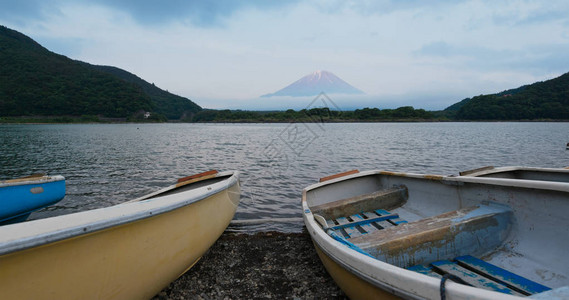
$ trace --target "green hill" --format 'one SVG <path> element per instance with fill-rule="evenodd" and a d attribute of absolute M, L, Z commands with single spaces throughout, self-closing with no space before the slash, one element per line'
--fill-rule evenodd
<path fill-rule="evenodd" d="M 171 119 L 176 119 L 199 112 L 201 108 L 190 100 L 166 92 L 123 70 L 111 67 L 95 66 L 74 60 L 51 52 L 27 36 L 0 25 L 0 116 L 68 116 L 97 115 L 110 118 L 128 118 L 144 110 L 166 116 Z"/>
<path fill-rule="evenodd" d="M 128 82 L 133 83 L 142 88 L 142 89 L 152 100 L 152 101 L 156 106 L 155 111 L 166 116 L 169 119 L 175 119 L 186 118 L 202 110 L 201 107 L 188 99 L 165 91 L 129 72 L 122 69 L 111 66 L 103 66 L 89 65 L 92 67 L 103 72 L 113 75 Z"/>
<path fill-rule="evenodd" d="M 524 86 L 514 89 L 507 90 L 496 94 L 482 95 L 465 99 L 448 107 L 444 111 L 448 115 L 460 120 L 531 120 L 542 119 L 565 120 L 569 119 L 569 72 L 557 78 Z"/>

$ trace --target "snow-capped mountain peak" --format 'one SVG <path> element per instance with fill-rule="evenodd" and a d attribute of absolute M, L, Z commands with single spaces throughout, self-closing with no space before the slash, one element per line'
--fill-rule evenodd
<path fill-rule="evenodd" d="M 262 97 L 281 96 L 291 96 L 295 97 L 304 96 L 314 96 L 324 92 L 328 94 L 364 94 L 362 91 L 355 88 L 332 73 L 324 70 L 319 70 L 305 76 L 286 87 L 272 94 L 263 95 Z"/>

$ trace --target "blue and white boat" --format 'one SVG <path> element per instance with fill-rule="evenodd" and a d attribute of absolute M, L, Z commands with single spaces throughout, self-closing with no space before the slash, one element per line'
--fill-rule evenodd
<path fill-rule="evenodd" d="M 508 299 L 569 299 L 569 260 L 567 254 L 569 250 L 569 184 L 560 179 L 553 182 L 556 173 L 560 178 L 563 172 L 540 170 L 522 170 L 514 168 L 514 172 L 505 172 L 501 178 L 478 176 L 446 176 L 390 172 L 377 170 L 361 172 L 353 171 L 327 177 L 303 190 L 302 201 L 304 222 L 319 256 L 327 270 L 343 291 L 352 299 L 388 299 L 392 298 L 421 299 L 503 300 Z"/>
<path fill-rule="evenodd" d="M 8 224 L 25 221 L 29 217 L 31 213 L 45 207 L 55 204 L 65 197 L 65 178 L 59 175 L 53 176 L 47 176 L 43 174 L 38 174 L 31 176 L 15 179 L 0 181 L 0 225 Z"/>

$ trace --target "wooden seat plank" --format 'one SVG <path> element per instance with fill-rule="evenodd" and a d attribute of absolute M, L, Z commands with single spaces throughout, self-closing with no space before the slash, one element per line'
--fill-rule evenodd
<path fill-rule="evenodd" d="M 364 234 L 378 230 L 377 228 L 370 223 L 364 223 L 366 224 L 362 224 L 358 225 L 366 232 Z M 357 214 L 349 216 L 355 221 L 361 221 L 365 220 L 362 215 Z"/>
<path fill-rule="evenodd" d="M 398 217 L 396 218 L 391 218 L 387 221 L 395 225 L 404 224 L 404 223 L 408 223 L 407 221 Z M 375 211 L 378 215 L 383 216 L 392 214 L 391 212 L 381 209 L 377 209 L 379 210 L 375 210 Z"/>
<path fill-rule="evenodd" d="M 331 220 L 327 219 L 326 222 L 326 223 L 328 227 L 332 227 L 336 225 L 333 220 Z"/>
<path fill-rule="evenodd" d="M 336 222 L 337 221 L 339 225 L 345 225 L 350 223 L 349 220 L 345 217 L 339 217 L 341 218 L 336 218 Z"/>
<path fill-rule="evenodd" d="M 334 230 L 342 229 L 346 232 L 348 236 L 347 238 L 357 237 L 362 235 L 359 231 L 355 226 L 342 226 L 340 227 L 336 226 L 331 228 Z M 336 219 L 340 225 L 350 225 L 350 221 L 345 217 L 341 217 Z"/>
<path fill-rule="evenodd" d="M 513 295 L 523 296 L 523 294 L 517 292 L 500 283 L 491 280 L 487 278 L 469 270 L 459 265 L 448 260 L 441 260 L 430 264 L 435 269 L 440 272 L 454 275 L 458 277 L 468 284 L 472 286 L 485 289 Z"/>
<path fill-rule="evenodd" d="M 373 222 L 378 225 L 382 228 L 382 229 L 392 227 L 395 225 L 385 220 L 383 221 Z M 374 218 L 378 216 L 376 213 L 370 212 L 364 212 L 363 214 L 368 218 Z"/>
<path fill-rule="evenodd" d="M 336 230 L 342 228 L 371 223 L 383 221 L 386 221 L 392 219 L 398 218 L 398 214 L 388 214 L 390 215 L 377 216 L 370 218 L 354 222 L 349 222 L 349 219 L 348 221 L 332 227 L 333 230 Z M 337 218 L 338 221 L 341 218 Z"/>
<path fill-rule="evenodd" d="M 452 258 L 473 253 L 480 253 L 501 245 L 511 225 L 512 212 L 509 207 L 501 205 L 482 205 L 468 207 L 415 221 L 402 225 L 394 226 L 359 237 L 353 238 L 351 242 L 380 260 L 402 267 L 407 267 L 420 264 L 427 264 L 445 258 Z M 401 253 L 412 253 L 415 255 L 402 256 Z M 458 226 L 460 225 L 461 231 L 454 231 Z"/>
<path fill-rule="evenodd" d="M 382 215 L 388 215 L 392 213 L 383 209 L 378 209 L 374 211 L 376 212 L 376 213 L 381 216 Z"/>
<path fill-rule="evenodd" d="M 318 205 L 312 207 L 311 210 L 312 211 L 328 218 L 334 218 L 343 217 L 355 214 L 359 214 L 364 211 L 370 211 L 369 203 L 380 203 L 384 207 L 399 207 L 408 197 L 408 192 L 406 186 L 398 186 L 391 188 L 378 190 L 374 192 L 355 196 Z"/>
<path fill-rule="evenodd" d="M 527 295 L 530 295 L 543 292 L 552 289 L 545 286 L 513 273 L 469 255 L 456 257 L 455 260 L 459 265 L 490 278 L 495 281 L 499 282 L 511 288 L 519 291 Z"/>

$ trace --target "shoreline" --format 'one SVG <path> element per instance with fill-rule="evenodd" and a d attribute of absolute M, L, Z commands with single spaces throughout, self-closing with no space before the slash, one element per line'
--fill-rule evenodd
<path fill-rule="evenodd" d="M 567 123 L 569 120 L 561 119 L 547 119 L 525 120 L 452 120 L 430 119 L 397 119 L 393 120 L 329 120 L 321 122 L 301 120 L 273 121 L 230 121 L 200 122 L 182 122 L 178 121 L 158 122 L 4 122 L 0 120 L 0 126 L 5 125 L 78 125 L 101 124 L 109 125 L 126 124 L 279 124 L 302 123 L 333 124 L 354 123 L 352 124 L 363 123 Z"/>
<path fill-rule="evenodd" d="M 302 299 L 308 298 L 329 299 L 348 299 L 335 283 L 326 271 L 317 255 L 309 235 L 304 228 L 303 233 L 263 232 L 252 234 L 225 232 L 197 263 L 191 269 L 160 292 L 154 296 L 153 300 L 178 299 L 249 299 L 253 298 Z"/>

